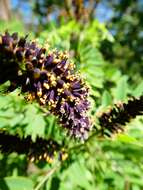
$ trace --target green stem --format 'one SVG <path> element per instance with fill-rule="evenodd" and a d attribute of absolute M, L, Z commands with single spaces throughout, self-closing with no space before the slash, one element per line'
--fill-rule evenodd
<path fill-rule="evenodd" d="M 48 171 L 44 178 L 43 178 L 35 188 L 34 190 L 39 190 L 43 185 L 55 172 L 59 167 L 61 165 L 59 164 L 60 163 L 56 164 L 56 166 Z"/>

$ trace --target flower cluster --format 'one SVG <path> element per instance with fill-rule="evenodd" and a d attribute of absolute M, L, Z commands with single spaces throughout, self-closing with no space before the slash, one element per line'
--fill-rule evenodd
<path fill-rule="evenodd" d="M 143 96 L 138 97 L 140 98 L 134 98 L 130 99 L 127 103 L 123 103 L 115 104 L 113 108 L 110 109 L 106 112 L 101 113 L 99 117 L 98 116 L 100 128 L 100 134 L 111 137 L 110 136 L 114 133 L 118 133 L 119 131 L 123 131 L 123 130 L 122 126 L 126 125 L 129 121 L 139 115 L 142 115 L 143 113 Z"/>
<path fill-rule="evenodd" d="M 22 92 L 27 92 L 27 100 L 34 100 L 38 101 L 41 105 L 45 105 L 54 115 L 58 116 L 60 124 L 67 129 L 70 136 L 84 140 L 88 137 L 88 133 L 91 128 L 90 120 L 86 113 L 89 108 L 89 103 L 87 99 L 88 95 L 88 88 L 79 73 L 75 72 L 75 66 L 73 62 L 69 61 L 67 52 L 60 52 L 56 50 L 49 51 L 45 48 L 38 47 L 37 42 L 27 42 L 27 36 L 23 38 L 18 37 L 17 32 L 11 35 L 8 33 L 4 33 L 6 34 L 0 36 L 0 85 L 8 80 L 11 82 L 9 89 L 12 90 L 18 87 L 21 87 Z"/>
<path fill-rule="evenodd" d="M 18 135 L 11 135 L 7 133 L 5 132 L 7 131 L 0 131 L 0 149 L 2 153 L 9 154 L 13 152 L 15 152 L 19 154 L 26 154 L 28 159 L 32 162 L 42 160 L 49 162 L 47 163 L 52 163 L 56 156 L 58 157 L 59 161 L 62 161 L 66 159 L 68 155 L 67 154 L 64 149 L 61 149 L 61 145 L 57 143 L 57 142 L 50 139 L 49 140 L 45 140 L 41 138 L 37 137 L 36 141 L 34 143 L 32 140 L 30 136 L 21 139 Z"/>

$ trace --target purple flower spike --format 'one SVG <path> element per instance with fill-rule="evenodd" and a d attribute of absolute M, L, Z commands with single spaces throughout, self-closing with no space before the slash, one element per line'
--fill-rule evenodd
<path fill-rule="evenodd" d="M 88 133 L 91 128 L 90 118 L 86 115 L 89 108 L 88 93 L 88 88 L 80 76 L 74 69 L 75 65 L 69 60 L 66 52 L 49 51 L 44 48 L 39 47 L 36 42 L 27 42 L 27 36 L 20 39 L 16 33 L 13 33 L 11 36 L 8 32 L 3 35 L 0 35 L 0 85 L 8 80 L 11 82 L 11 89 L 15 88 L 20 87 L 22 92 L 28 92 L 27 100 L 37 100 L 41 105 L 45 105 L 50 112 L 55 115 L 58 116 L 60 124 L 66 129 L 71 136 L 79 139 L 84 140 L 88 137 Z"/>

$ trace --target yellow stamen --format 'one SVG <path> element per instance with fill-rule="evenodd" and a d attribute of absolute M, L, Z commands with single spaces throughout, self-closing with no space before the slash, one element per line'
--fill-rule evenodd
<path fill-rule="evenodd" d="M 42 95 L 42 89 L 39 89 L 38 93 L 37 91 L 37 96 L 41 97 Z"/>
<path fill-rule="evenodd" d="M 34 162 L 35 161 L 35 157 L 31 157 L 30 160 L 30 162 Z"/>
<path fill-rule="evenodd" d="M 50 88 L 49 85 L 50 84 L 44 83 L 43 82 L 43 86 L 48 90 Z"/>
<path fill-rule="evenodd" d="M 62 153 L 61 156 L 61 160 L 64 161 L 68 158 L 68 154 L 66 153 Z"/>

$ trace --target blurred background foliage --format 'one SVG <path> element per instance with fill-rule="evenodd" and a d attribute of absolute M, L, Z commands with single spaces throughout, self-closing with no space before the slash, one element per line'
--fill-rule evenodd
<path fill-rule="evenodd" d="M 0 3 L 0 32 L 7 30 L 11 32 L 15 31 L 22 35 L 29 34 L 29 39 L 37 39 L 41 45 L 47 41 L 51 49 L 55 48 L 69 51 L 71 59 L 75 62 L 77 70 L 79 70 L 87 82 L 90 88 L 90 92 L 91 110 L 89 114 L 92 116 L 94 125 L 90 137 L 85 144 L 80 143 L 67 137 L 64 131 L 59 127 L 55 117 L 51 115 L 45 116 L 43 109 L 39 107 L 38 103 L 27 104 L 22 95 L 19 96 L 19 89 L 7 95 L 5 91 L 6 84 L 0 87 L 0 126 L 1 130 L 7 129 L 10 134 L 18 134 L 22 137 L 23 136 L 31 135 L 34 142 L 37 135 L 46 139 L 51 138 L 57 141 L 68 149 L 68 159 L 64 161 L 54 174 L 48 180 L 41 189 L 46 190 L 95 190 L 139 190 L 143 189 L 143 181 L 142 177 L 143 169 L 143 158 L 142 154 L 143 142 L 143 118 L 139 117 L 126 126 L 125 133 L 106 139 L 97 138 L 94 134 L 94 127 L 97 125 L 96 120 L 96 115 L 99 111 L 104 110 L 116 103 L 121 101 L 125 101 L 132 96 L 140 96 L 143 92 L 143 50 L 142 46 L 143 42 L 143 0 L 117 0 L 113 1 L 99 0 L 65 0 L 61 1 L 57 0 L 37 0 L 33 1 L 11 0 L 1 0 Z M 0 190 L 32 190 L 43 178 L 46 174 L 54 165 L 56 161 L 51 164 L 41 162 L 33 164 L 28 161 L 24 155 L 19 156 L 15 153 L 8 155 L 0 154 Z"/>

